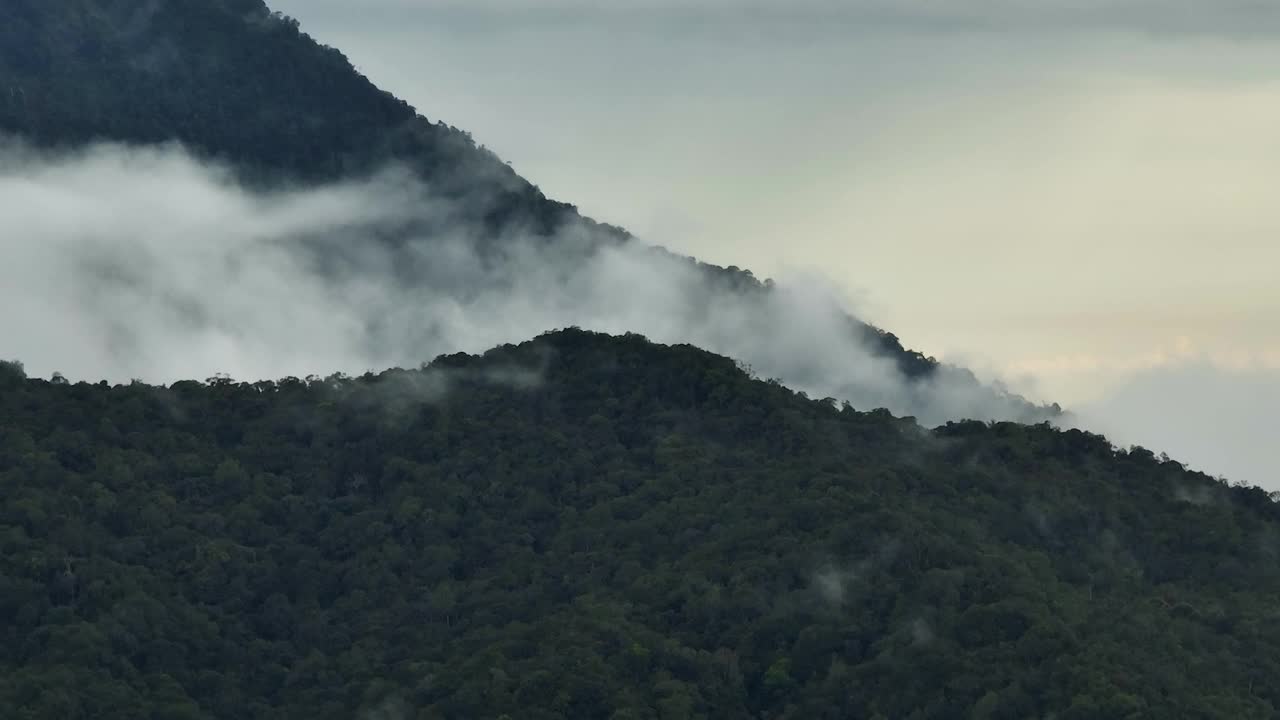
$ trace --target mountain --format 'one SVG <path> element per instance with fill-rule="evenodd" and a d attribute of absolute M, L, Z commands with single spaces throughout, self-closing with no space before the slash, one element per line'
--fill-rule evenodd
<path fill-rule="evenodd" d="M 390 165 L 403 168 L 430 190 L 432 200 L 415 219 L 391 230 L 379 229 L 377 240 L 356 243 L 348 234 L 311 242 L 309 264 L 356 273 L 334 259 L 377 245 L 396 254 L 381 265 L 399 268 L 396 275 L 358 276 L 353 283 L 400 285 L 411 291 L 426 284 L 449 282 L 433 276 L 433 248 L 441 236 L 464 236 L 489 267 L 506 265 L 507 274 L 475 280 L 447 295 L 471 297 L 508 287 L 519 270 L 511 245 L 535 246 L 564 276 L 585 275 L 600 252 L 641 245 L 623 230 L 582 217 L 572 205 L 552 200 L 461 130 L 429 120 L 358 73 L 340 52 L 316 43 L 292 20 L 272 11 L 260 0 L 8 0 L 0 5 L 0 131 L 46 151 L 66 151 L 105 141 L 147 147 L 176 141 L 201 158 L 230 167 L 242 183 L 259 188 L 315 185 L 373 174 Z M 754 319 L 740 331 L 761 338 L 795 332 L 796 322 L 785 320 L 773 286 L 736 267 L 722 268 L 657 250 L 647 257 L 645 271 L 665 277 L 690 268 L 699 273 L 698 291 L 680 312 L 693 317 L 664 339 L 694 342 L 735 356 L 766 374 L 818 394 L 846 398 L 865 408 L 879 405 L 935 423 L 956 416 L 1038 420 L 1058 413 L 978 382 L 971 374 L 904 347 L 896 335 L 847 316 L 791 343 L 793 353 L 779 357 L 777 347 L 747 348 L 723 332 L 703 333 L 705 325 L 727 326 L 729 319 L 705 316 L 700 305 L 729 306 Z M 578 297 L 561 302 L 547 326 L 521 330 L 508 341 L 554 327 L 580 325 L 661 335 L 658 327 L 628 327 L 613 318 L 590 317 L 583 309 L 602 305 L 598 297 Z M 812 358 L 833 333 L 845 339 L 837 357 L 810 368 Z M 413 364 L 452 349 L 439 339 L 416 349 Z M 370 343 L 416 333 L 416 327 L 396 327 Z M 838 362 L 848 366 L 838 380 L 830 370 Z M 369 327 L 385 323 L 385 314 L 366 320 Z"/>
<path fill-rule="evenodd" d="M 943 422 L 950 417 L 1043 418 L 1054 411 L 980 384 L 972 375 L 904 348 L 895 336 L 853 318 L 830 298 L 652 248 L 547 197 L 461 131 L 425 119 L 256 0 L 3 0 L 0 4 L 0 128 L 22 144 L 6 148 L 0 180 L 34 172 L 23 193 L 93 170 L 108 181 L 83 184 L 112 209 L 112 185 L 145 176 L 193 184 L 244 214 L 277 207 L 324 222 L 246 223 L 270 252 L 241 238 L 219 252 L 236 223 L 156 234 L 141 245 L 52 243 L 49 253 L 78 261 L 52 283 L 94 314 L 82 325 L 44 319 L 63 334 L 103 332 L 102 354 L 126 352 L 158 297 L 180 324 L 236 329 L 202 293 L 234 297 L 249 315 L 275 315 L 314 333 L 400 347 L 404 359 L 459 340 L 577 324 L 640 329 L 673 343 L 569 328 L 475 354 L 449 353 L 418 369 L 240 383 L 224 376 L 167 385 L 30 379 L 19 363 L 0 363 L 0 714 L 23 720 L 113 719 L 690 718 L 1272 718 L 1280 707 L 1280 638 L 1274 600 L 1280 590 L 1280 509 L 1262 489 L 1228 485 L 1137 447 L 1122 451 L 1093 433 L 1006 422 Z M 367 202 L 392 189 L 411 212 L 356 223 L 318 209 Z M 0 225 L 9 247 L 47 242 L 46 229 Z M 267 301 L 239 282 L 246 265 L 277 292 Z M 171 278 L 161 258 L 199 248 Z M 6 332 L 5 354 L 27 352 Z M 229 175 L 230 192 L 202 171 Z M 212 292 L 195 280 L 214 273 Z"/>
<path fill-rule="evenodd" d="M 28 379 L 14 363 L 0 370 L 0 717 L 31 719 L 323 718 L 1271 718 L 1280 706 L 1280 634 L 1273 601 L 1280 589 L 1280 509 L 1258 488 L 1231 487 L 1140 449 L 1123 451 L 1088 433 L 1005 423 L 958 422 L 931 431 L 881 411 L 866 413 L 811 399 L 744 373 L 732 360 L 693 348 L 569 329 L 476 356 L 448 355 L 420 370 L 260 383 L 84 384 Z"/>
<path fill-rule="evenodd" d="M 375 87 L 336 50 L 315 43 L 290 19 L 273 12 L 260 0 L 74 0 L 56 3 L 33 0 L 7 0 L 0 15 L 0 128 L 46 147 L 71 147 L 101 140 L 146 144 L 180 141 L 202 155 L 229 163 L 253 179 L 323 181 L 370 172 L 391 161 L 405 163 L 441 192 L 466 198 L 492 227 L 520 221 L 545 234 L 573 213 L 573 207 L 550 200 L 490 152 L 478 148 L 466 132 L 421 117 L 406 103 Z"/>

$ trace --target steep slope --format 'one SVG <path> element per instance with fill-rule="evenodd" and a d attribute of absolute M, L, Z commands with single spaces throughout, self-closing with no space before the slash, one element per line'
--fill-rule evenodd
<path fill-rule="evenodd" d="M 635 242 L 625 231 L 581 217 L 573 206 L 550 199 L 462 131 L 420 116 L 415 109 L 369 83 L 337 50 L 321 46 L 259 0 L 67 0 L 10 0 L 0 5 L 0 130 L 43 148 L 76 148 L 101 140 L 146 145 L 176 141 L 203 157 L 230 165 L 241 179 L 259 187 L 325 182 L 370 174 L 391 163 L 406 167 L 432 191 L 433 203 L 414 221 L 380 237 L 400 254 L 388 264 L 403 271 L 380 282 L 422 282 L 425 253 L 437 236 L 464 234 L 474 246 L 510 262 L 501 250 L 523 242 L 568 243 L 573 252 L 555 251 L 566 275 L 581 273 L 595 250 Z M 970 411 L 985 416 L 1034 420 L 1054 413 L 1001 393 L 983 390 L 972 376 L 905 348 L 895 335 L 850 318 L 845 331 L 860 351 L 893 363 L 903 384 L 926 381 L 890 397 L 842 382 L 814 382 L 810 372 L 764 358 L 739 357 L 764 372 L 871 406 L 884 403 L 898 412 L 933 417 L 928 400 L 931 378 L 962 388 L 965 395 L 990 395 L 964 405 L 996 408 Z M 746 272 L 683 260 L 703 274 L 707 293 L 739 296 L 748 314 L 768 315 L 775 300 L 771 288 Z M 558 326 L 587 323 L 586 318 L 559 318 Z M 579 305 L 599 304 L 593 299 L 581 298 Z M 796 348 L 802 358 L 813 349 Z M 736 353 L 730 345 L 713 349 Z"/>
<path fill-rule="evenodd" d="M 1258 489 L 1232 488 L 1140 450 L 1118 452 L 1098 436 L 1040 426 L 964 423 L 929 431 L 881 412 L 859 413 L 752 379 L 727 358 L 643 340 L 567 330 L 477 356 L 444 356 L 426 370 L 279 382 L 109 386 L 26 380 L 17 365 L 0 366 L 0 646 L 0 716 L 16 718 L 635 718 L 1270 718 L 1280 709 L 1280 638 L 1273 601 L 1280 589 L 1280 512 Z"/>
<path fill-rule="evenodd" d="M 79 0 L 63 3 L 10 0 L 0 11 L 0 127 L 45 146 L 68 147 L 103 139 L 143 144 L 179 141 L 207 157 L 226 161 L 252 177 L 320 181 L 369 172 L 392 160 L 408 164 L 440 192 L 467 197 L 494 226 L 519 221 L 545 233 L 572 213 L 572 207 L 549 200 L 490 152 L 479 149 L 465 132 L 421 118 L 411 106 L 372 85 L 336 50 L 316 44 L 291 20 L 269 11 L 261 0 Z"/>

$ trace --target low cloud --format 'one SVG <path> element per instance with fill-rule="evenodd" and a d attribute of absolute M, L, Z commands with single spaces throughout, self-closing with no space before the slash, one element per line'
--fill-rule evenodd
<path fill-rule="evenodd" d="M 224 374 L 247 380 L 417 366 L 443 353 L 476 352 L 568 325 L 614 333 L 639 332 L 658 342 L 688 342 L 727 355 L 816 397 L 844 398 L 861 408 L 885 407 L 932 424 L 961 417 L 1026 419 L 1026 403 L 979 384 L 963 371 L 946 368 L 931 383 L 906 382 L 894 363 L 866 346 L 846 313 L 846 302 L 827 285 L 808 277 L 780 283 L 771 293 L 735 283 L 731 274 L 712 275 L 689 260 L 637 242 L 601 242 L 586 226 L 570 225 L 553 239 L 513 236 L 478 246 L 476 229 L 458 224 L 453 208 L 407 176 L 393 172 L 330 187 L 257 193 L 240 186 L 223 169 L 208 166 L 177 148 L 134 148 L 106 145 L 75 154 L 45 155 L 10 145 L 0 158 L 0 229 L 6 261 L 0 268 L 0 357 L 22 361 L 33 376 L 61 372 L 73 380 L 166 382 Z"/>

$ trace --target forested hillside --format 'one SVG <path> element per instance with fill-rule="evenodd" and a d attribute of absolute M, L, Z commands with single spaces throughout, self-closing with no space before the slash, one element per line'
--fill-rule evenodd
<path fill-rule="evenodd" d="M 569 330 L 475 356 L 445 356 L 423 370 L 247 384 L 221 379 L 162 387 L 27 380 L 16 363 L 0 367 L 0 717 L 17 719 L 478 718 L 1270 718 L 1280 706 L 1279 514 L 1265 492 L 1226 485 L 1140 450 L 1117 451 L 1100 437 L 1041 426 L 965 423 L 928 431 L 882 412 L 861 413 L 751 378 L 732 361 L 694 348 Z"/>

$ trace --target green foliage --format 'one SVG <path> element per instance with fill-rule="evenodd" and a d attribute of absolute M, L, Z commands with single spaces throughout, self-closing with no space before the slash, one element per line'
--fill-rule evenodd
<path fill-rule="evenodd" d="M 961 423 L 930 432 L 886 414 L 841 410 L 746 376 L 730 360 L 690 348 L 568 330 L 475 357 L 450 356 L 421 371 L 245 384 L 226 379 L 161 387 L 62 384 L 10 376 L 0 399 L 0 718 L 647 718 L 1267 718 L 1280 706 L 1280 630 L 1275 622 L 1280 515 L 1262 490 L 1228 486 L 1141 451 L 1118 451 L 1098 436 L 1040 426 Z M 538 369 L 541 383 L 502 384 L 513 368 Z"/>

